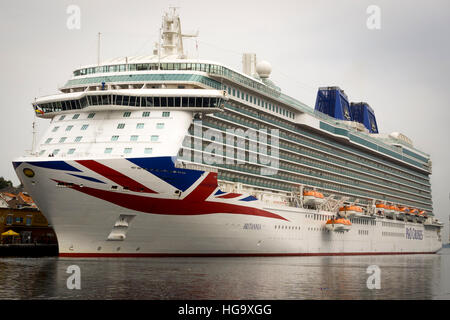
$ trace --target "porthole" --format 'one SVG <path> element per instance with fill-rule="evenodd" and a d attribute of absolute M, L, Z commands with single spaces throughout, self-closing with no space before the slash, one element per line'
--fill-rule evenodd
<path fill-rule="evenodd" d="M 28 168 L 24 168 L 23 171 L 24 175 L 30 178 L 34 177 L 35 175 L 34 171 L 32 169 Z"/>

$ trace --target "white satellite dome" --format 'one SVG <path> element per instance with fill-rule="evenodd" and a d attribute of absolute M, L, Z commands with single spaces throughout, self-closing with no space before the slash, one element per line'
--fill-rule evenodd
<path fill-rule="evenodd" d="M 272 70 L 271 64 L 269 62 L 265 61 L 261 61 L 257 63 L 256 67 L 256 71 L 258 74 L 260 78 L 268 78 Z"/>

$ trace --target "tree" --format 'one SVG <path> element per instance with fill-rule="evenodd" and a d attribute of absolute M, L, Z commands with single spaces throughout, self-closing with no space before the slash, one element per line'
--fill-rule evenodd
<path fill-rule="evenodd" d="M 13 185 L 11 181 L 10 180 L 6 180 L 2 177 L 0 177 L 0 190 L 7 187 L 12 187 Z"/>

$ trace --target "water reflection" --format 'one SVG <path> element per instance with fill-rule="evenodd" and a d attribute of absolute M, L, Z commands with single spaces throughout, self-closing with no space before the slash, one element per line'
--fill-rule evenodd
<path fill-rule="evenodd" d="M 0 298 L 5 299 L 212 299 L 421 299 L 450 299 L 450 250 L 446 249 L 434 255 L 379 256 L 317 257 L 245 258 L 178 258 L 120 259 L 0 258 Z M 69 276 L 66 272 L 69 265 L 78 265 L 81 270 L 81 290 L 68 290 L 65 282 Z M 369 276 L 366 272 L 369 265 L 377 265 L 381 271 L 381 289 L 368 290 L 366 282 Z"/>

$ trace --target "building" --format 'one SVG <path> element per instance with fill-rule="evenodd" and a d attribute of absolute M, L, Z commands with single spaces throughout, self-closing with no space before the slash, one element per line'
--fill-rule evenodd
<path fill-rule="evenodd" d="M 0 239 L 1 243 L 9 243 L 13 242 L 18 243 L 37 243 L 56 244 L 56 236 L 54 231 L 43 214 L 41 213 L 32 199 L 27 193 L 20 191 L 16 194 L 8 191 L 4 192 L 0 191 L 0 234 L 5 232 L 11 230 L 19 234 L 19 237 L 3 237 Z"/>

